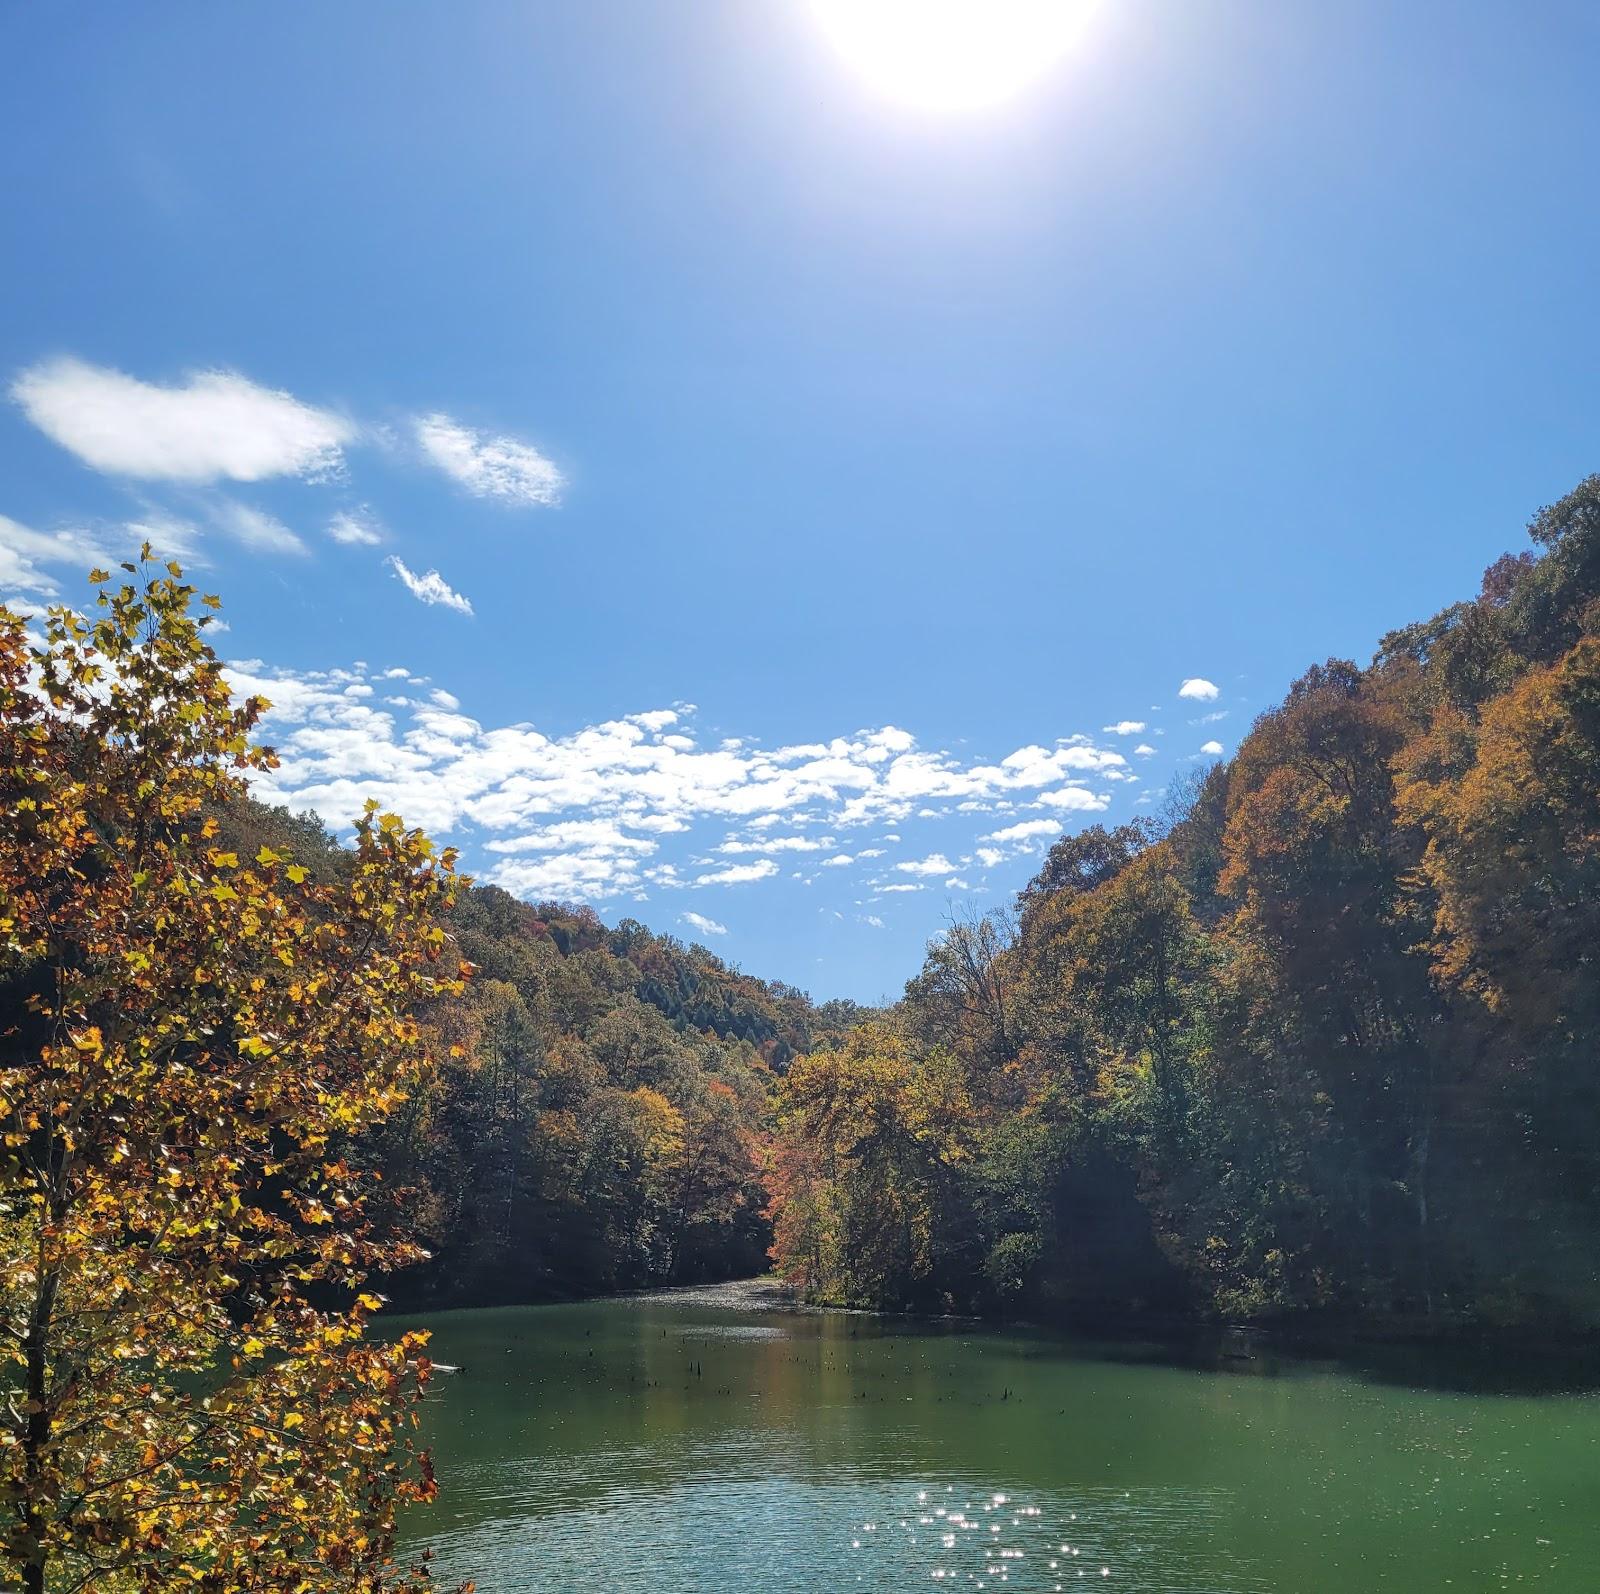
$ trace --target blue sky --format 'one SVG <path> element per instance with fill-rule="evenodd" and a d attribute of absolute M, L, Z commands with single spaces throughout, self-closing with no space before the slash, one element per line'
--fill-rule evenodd
<path fill-rule="evenodd" d="M 1004 902 L 1060 827 L 1148 812 L 1173 774 L 1226 751 L 1308 662 L 1368 655 L 1381 632 L 1466 593 L 1533 512 L 1595 467 L 1600 11 L 1587 5 L 1101 3 L 1070 50 L 1022 96 L 979 111 L 935 112 L 894 102 L 836 52 L 807 1 L 324 4 L 8 6 L 0 18 L 4 308 L 0 342 L 0 597 L 31 604 L 78 592 L 76 569 L 142 534 L 183 552 L 227 603 L 222 651 L 275 701 L 281 797 L 344 820 L 368 790 L 463 846 L 474 871 L 525 893 L 582 896 L 822 995 L 894 995 L 948 912 Z"/>

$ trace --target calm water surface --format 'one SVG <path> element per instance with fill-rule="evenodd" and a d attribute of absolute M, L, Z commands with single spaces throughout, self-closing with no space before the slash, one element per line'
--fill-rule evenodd
<path fill-rule="evenodd" d="M 755 1285 L 575 1305 L 433 1314 L 433 1355 L 463 1370 L 437 1379 L 428 1419 L 443 1488 L 437 1507 L 418 1518 L 442 1582 L 475 1577 L 481 1594 L 542 1590 L 759 1591 L 969 1589 L 1036 1591 L 1095 1587 L 1152 1594 L 1486 1590 L 1600 1591 L 1600 1397 L 1584 1392 L 1505 1393 L 1522 1369 L 1501 1365 L 1435 1388 L 1408 1382 L 1404 1366 L 1365 1372 L 1278 1355 L 1243 1340 L 1188 1359 L 1029 1334 L 793 1311 Z"/>

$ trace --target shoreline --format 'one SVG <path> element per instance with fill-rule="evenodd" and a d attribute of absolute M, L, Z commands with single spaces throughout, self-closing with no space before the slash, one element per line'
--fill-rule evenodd
<path fill-rule="evenodd" d="M 1600 1387 L 1600 1336 L 1581 1330 L 1510 1329 L 1458 1324 L 1420 1332 L 1417 1325 L 1355 1320 L 1348 1316 L 1269 1322 L 1233 1322 L 1172 1314 L 1084 1313 L 1060 1319 L 885 1310 L 804 1299 L 798 1287 L 771 1274 L 745 1278 L 544 1300 L 441 1303 L 395 1311 L 396 1315 L 425 1317 L 440 1313 L 629 1303 L 690 1306 L 738 1312 L 848 1317 L 870 1322 L 950 1332 L 1008 1333 L 1093 1347 L 1095 1355 L 1225 1369 L 1271 1371 L 1279 1362 L 1326 1362 L 1363 1368 L 1370 1375 L 1409 1381 L 1481 1384 L 1486 1370 L 1508 1388 L 1551 1389 Z"/>

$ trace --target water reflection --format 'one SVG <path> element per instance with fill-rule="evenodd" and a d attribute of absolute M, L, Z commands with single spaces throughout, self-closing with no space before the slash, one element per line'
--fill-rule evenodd
<path fill-rule="evenodd" d="M 1591 1396 L 1541 1400 L 1388 1388 L 1323 1364 L 1282 1359 L 1275 1377 L 1249 1377 L 1017 1333 L 773 1310 L 769 1299 L 690 1292 L 564 1307 L 443 1314 L 431 1319 L 437 1356 L 464 1369 L 437 1384 L 428 1417 L 445 1493 L 419 1524 L 438 1553 L 441 1582 L 475 1576 L 482 1594 L 543 1590 L 902 1590 L 921 1586 L 1045 1590 L 1074 1585 L 1186 1594 L 1202 1591 L 1435 1590 L 1528 1586 L 1571 1591 L 1600 1589 L 1600 1405 Z"/>

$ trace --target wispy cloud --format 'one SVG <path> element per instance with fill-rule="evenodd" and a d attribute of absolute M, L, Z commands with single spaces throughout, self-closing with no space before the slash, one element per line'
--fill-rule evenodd
<path fill-rule="evenodd" d="M 212 518 L 221 529 L 243 545 L 257 552 L 304 555 L 310 551 L 299 536 L 275 517 L 252 506 L 222 498 L 211 507 Z"/>
<path fill-rule="evenodd" d="M 339 469 L 343 447 L 355 437 L 357 428 L 344 417 L 306 404 L 288 393 L 259 386 L 237 373 L 216 370 L 192 373 L 176 385 L 160 386 L 70 356 L 28 366 L 11 383 L 11 396 L 35 426 L 94 470 L 121 477 L 199 484 L 219 481 L 254 482 L 285 475 L 315 476 Z"/>
<path fill-rule="evenodd" d="M 469 600 L 447 584 L 435 568 L 419 576 L 396 556 L 390 556 L 385 562 L 418 601 L 431 605 L 442 605 L 464 615 L 471 616 L 474 611 Z"/>
<path fill-rule="evenodd" d="M 384 534 L 376 517 L 364 505 L 361 509 L 340 511 L 333 515 L 327 526 L 327 533 L 334 542 L 349 546 L 378 546 L 384 541 Z"/>
<path fill-rule="evenodd" d="M 1123 736 L 1139 734 L 1145 731 L 1147 726 L 1145 721 L 1127 719 L 1102 727 L 1105 733 Z"/>
<path fill-rule="evenodd" d="M 557 466 L 532 446 L 507 436 L 487 436 L 463 425 L 442 413 L 419 417 L 413 422 L 416 439 L 424 458 L 474 496 L 524 506 L 550 506 L 558 503 L 565 479 Z"/>
<path fill-rule="evenodd" d="M 80 531 L 38 532 L 0 514 L 0 590 L 52 598 L 61 591 L 55 578 L 39 566 L 49 564 L 75 565 L 80 576 L 93 564 L 112 562 L 95 541 Z"/>
<path fill-rule="evenodd" d="M 113 529 L 91 530 L 73 527 L 42 533 L 0 514 L 0 596 L 24 592 L 48 598 L 60 595 L 62 579 L 77 591 L 91 566 L 111 566 L 136 556 L 141 545 L 148 541 L 158 558 L 181 558 L 193 562 L 196 556 L 196 535 L 193 527 L 162 515 L 153 514 Z M 58 566 L 54 575 L 42 566 Z"/>

